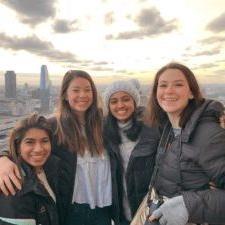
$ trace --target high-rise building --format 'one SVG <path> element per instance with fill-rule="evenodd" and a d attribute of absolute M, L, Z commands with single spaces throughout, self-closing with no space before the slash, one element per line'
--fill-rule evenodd
<path fill-rule="evenodd" d="M 48 89 L 49 83 L 48 70 L 46 65 L 42 65 L 41 67 L 40 80 L 40 90 L 44 90 Z"/>
<path fill-rule="evenodd" d="M 14 71 L 6 71 L 5 76 L 5 97 L 8 98 L 16 98 L 16 75 Z"/>
<path fill-rule="evenodd" d="M 49 111 L 50 95 L 50 83 L 48 73 L 47 67 L 46 65 L 42 65 L 41 67 L 40 80 L 40 92 L 41 108 L 41 112 L 47 112 Z"/>

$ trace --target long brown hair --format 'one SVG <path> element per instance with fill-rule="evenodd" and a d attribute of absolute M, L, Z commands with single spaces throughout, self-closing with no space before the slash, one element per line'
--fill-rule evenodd
<path fill-rule="evenodd" d="M 155 76 L 153 85 L 146 111 L 144 118 L 144 121 L 148 124 L 152 126 L 162 125 L 163 122 L 167 119 L 168 119 L 167 115 L 159 105 L 156 97 L 157 93 L 158 82 L 161 75 L 164 72 L 168 69 L 177 69 L 181 71 L 185 77 L 188 83 L 190 89 L 194 99 L 190 99 L 188 104 L 184 110 L 182 111 L 180 119 L 179 124 L 180 127 L 184 127 L 187 121 L 190 117 L 194 110 L 200 105 L 201 105 L 204 100 L 201 93 L 198 83 L 195 76 L 191 70 L 189 68 L 182 64 L 174 62 L 173 62 L 164 66 L 157 72 Z"/>
<path fill-rule="evenodd" d="M 45 117 L 41 116 L 36 113 L 34 113 L 24 119 L 20 120 L 16 125 L 11 131 L 9 135 L 9 141 L 8 139 L 9 145 L 9 155 L 12 159 L 19 167 L 20 169 L 20 161 L 21 161 L 20 157 L 20 153 L 19 151 L 20 145 L 26 134 L 30 129 L 35 128 L 43 130 L 48 134 L 50 141 L 52 141 L 52 131 L 49 123 Z"/>
<path fill-rule="evenodd" d="M 102 125 L 102 113 L 98 108 L 98 104 L 97 91 L 94 83 L 91 77 L 87 72 L 79 70 L 69 70 L 64 76 L 62 83 L 59 100 L 59 104 L 57 116 L 57 129 L 56 131 L 58 139 L 58 144 L 62 144 L 69 148 L 69 150 L 79 154 L 83 155 L 86 147 L 90 151 L 91 155 L 98 154 L 98 155 L 102 154 L 103 150 Z M 93 97 L 93 101 L 91 105 L 85 113 L 85 126 L 86 138 L 82 133 L 81 125 L 77 117 L 72 110 L 67 100 L 66 101 L 67 90 L 71 82 L 77 78 L 84 78 L 90 83 L 92 91 Z"/>

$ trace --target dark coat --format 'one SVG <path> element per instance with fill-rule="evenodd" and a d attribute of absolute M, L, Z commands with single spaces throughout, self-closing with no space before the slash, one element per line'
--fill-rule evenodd
<path fill-rule="evenodd" d="M 187 123 L 180 136 L 173 138 L 170 143 L 165 143 L 171 133 L 171 127 L 170 123 L 167 124 L 161 139 L 159 148 L 163 148 L 166 149 L 165 144 L 169 146 L 165 152 L 160 163 L 159 171 L 155 183 L 155 187 L 160 194 L 169 197 L 173 197 L 182 194 L 189 213 L 189 222 L 196 223 L 201 223 L 205 222 L 212 223 L 216 223 L 220 224 L 225 222 L 224 206 L 225 206 L 225 190 L 213 190 L 209 189 L 209 182 L 212 181 L 224 188 L 225 186 L 225 130 L 221 128 L 218 122 L 218 117 L 224 109 L 220 103 L 210 100 L 206 100 L 192 115 L 190 119 Z"/>
<path fill-rule="evenodd" d="M 2 194 L 0 194 L 0 217 L 3 217 L 15 219 L 35 219 L 37 224 L 48 225 L 60 225 L 59 221 L 58 212 L 60 215 L 60 205 L 58 209 L 54 200 L 50 196 L 42 184 L 38 181 L 37 177 L 31 167 L 27 163 L 22 163 L 22 168 L 25 174 L 24 179 L 22 190 L 17 192 L 14 196 L 5 196 Z M 45 164 L 44 169 L 48 182 L 56 196 L 56 202 L 58 198 L 58 183 L 57 174 L 59 170 L 59 160 L 55 157 L 50 157 Z M 0 220 L 0 224 L 4 224 L 4 222 Z"/>
<path fill-rule="evenodd" d="M 66 146 L 62 145 L 58 145 L 57 141 L 57 137 L 53 137 L 53 150 L 54 148 L 53 154 L 60 158 L 62 163 L 61 164 L 60 177 L 62 177 L 63 178 L 59 186 L 60 192 L 60 198 L 64 207 L 64 214 L 66 218 L 72 201 L 72 197 L 74 189 L 76 172 L 77 160 L 77 155 L 68 149 Z M 114 221 L 115 220 L 117 216 L 116 211 L 112 208 L 115 206 L 110 206 L 112 207 L 109 207 L 111 211 L 111 217 Z M 50 121 L 52 125 L 53 130 L 57 129 L 56 128 L 56 119 L 51 117 Z M 114 185 L 112 188 L 112 192 L 116 192 L 116 190 L 114 190 Z M 112 176 L 112 182 L 116 178 Z"/>
<path fill-rule="evenodd" d="M 126 177 L 127 191 L 128 199 L 131 210 L 133 216 L 144 197 L 148 191 L 148 189 L 153 170 L 156 152 L 159 139 L 159 135 L 156 129 L 150 128 L 144 125 L 142 125 L 141 131 L 139 135 L 139 140 L 132 152 L 129 161 L 127 169 L 125 176 Z M 122 165 L 119 146 L 111 141 L 110 137 L 105 140 L 106 144 L 106 148 L 109 153 L 111 164 L 112 181 L 113 189 L 113 199 L 114 215 L 120 216 L 116 221 L 120 221 L 124 219 L 122 201 L 123 186 L 122 177 Z"/>

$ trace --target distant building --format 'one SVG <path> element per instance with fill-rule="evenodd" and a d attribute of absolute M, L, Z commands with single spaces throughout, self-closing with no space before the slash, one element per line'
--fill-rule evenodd
<path fill-rule="evenodd" d="M 49 85 L 49 83 L 48 70 L 46 65 L 42 65 L 41 67 L 40 78 L 40 90 L 44 90 L 48 89 Z"/>
<path fill-rule="evenodd" d="M 42 65 L 41 67 L 40 80 L 40 94 L 41 106 L 40 111 L 43 112 L 47 112 L 49 111 L 50 97 L 50 83 L 48 73 L 47 67 L 46 65 Z"/>
<path fill-rule="evenodd" d="M 7 71 L 5 74 L 5 97 L 8 98 L 16 98 L 16 75 L 14 71 Z"/>

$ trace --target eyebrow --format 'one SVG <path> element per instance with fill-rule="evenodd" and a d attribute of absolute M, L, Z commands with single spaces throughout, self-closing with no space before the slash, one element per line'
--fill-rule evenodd
<path fill-rule="evenodd" d="M 174 82 L 184 82 L 184 80 L 173 80 L 175 81 L 171 81 Z M 162 81 L 158 81 L 161 82 L 169 82 L 166 80 L 160 80 Z"/>

